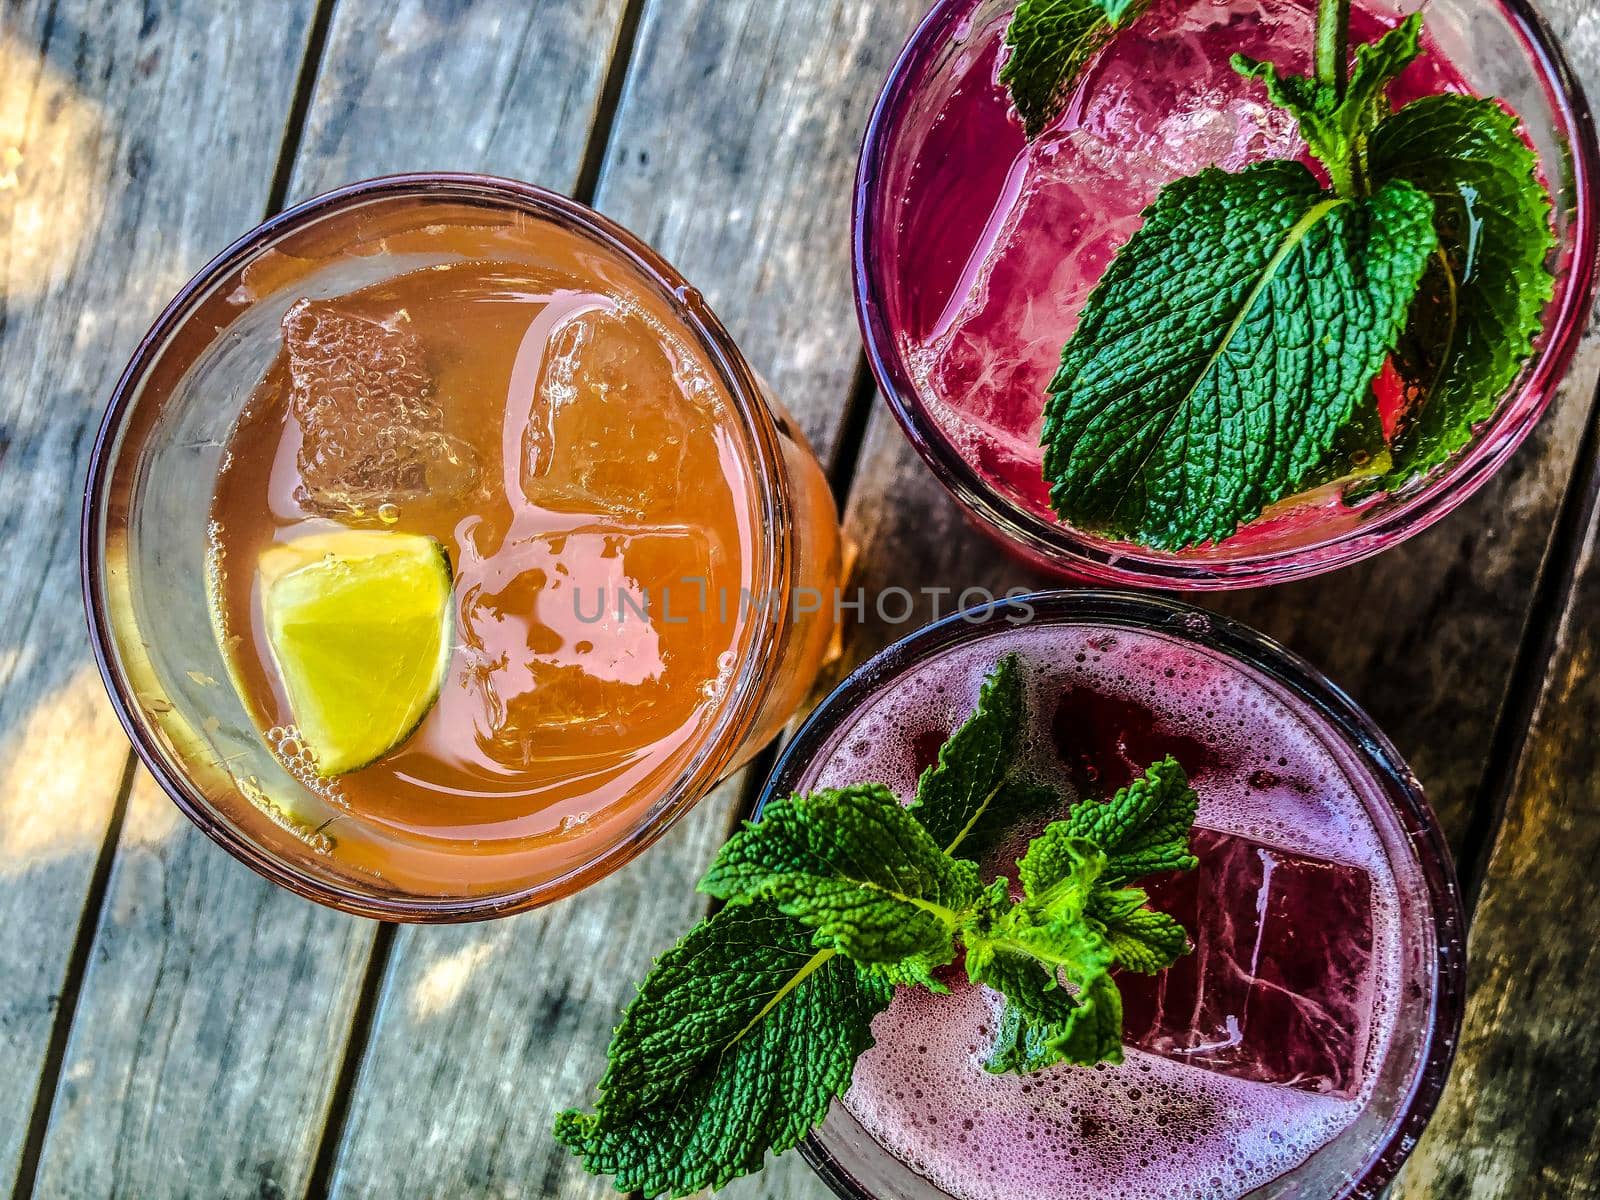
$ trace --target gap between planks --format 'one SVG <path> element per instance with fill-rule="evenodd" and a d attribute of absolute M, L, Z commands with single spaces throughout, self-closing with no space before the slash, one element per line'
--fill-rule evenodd
<path fill-rule="evenodd" d="M 1597 507 L 1593 481 L 1600 467 L 1600 389 L 1591 400 L 1573 468 L 1566 485 L 1547 552 L 1537 577 L 1528 614 L 1493 732 L 1481 789 L 1475 801 L 1456 867 L 1470 928 L 1487 873 L 1489 861 L 1505 819 L 1538 700 L 1553 663 L 1560 623 L 1575 583 L 1586 534 Z"/>
<path fill-rule="evenodd" d="M 306 46 L 287 118 L 271 185 L 269 189 L 264 216 L 273 216 L 284 209 L 310 112 L 310 107 L 325 56 L 333 16 L 338 0 L 317 0 L 307 38 Z"/>
<path fill-rule="evenodd" d="M 33 1193 L 49 1126 L 55 1093 L 59 1085 L 83 980 L 98 929 L 122 829 L 125 822 L 138 763 L 130 747 L 127 754 L 107 830 L 96 859 L 63 982 L 23 1146 L 13 1192 L 13 1200 L 29 1200 Z"/>

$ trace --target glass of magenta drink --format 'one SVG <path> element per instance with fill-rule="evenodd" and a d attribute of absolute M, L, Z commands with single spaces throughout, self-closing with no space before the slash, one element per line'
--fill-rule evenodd
<path fill-rule="evenodd" d="M 1369 404 L 1384 427 L 1360 446 L 1334 447 L 1318 473 L 1225 528 L 1238 531 L 1171 549 L 1080 526 L 1057 515 L 1042 471 L 1044 399 L 1091 292 L 1164 187 L 1214 165 L 1232 173 L 1273 158 L 1313 163 L 1292 116 L 1229 63 L 1236 52 L 1309 73 L 1318 11 L 1314 0 L 1156 0 L 1109 40 L 1078 77 L 1062 112 L 1030 141 L 1001 79 L 1014 0 L 940 0 L 911 39 L 886 86 L 866 135 L 855 206 L 855 281 L 860 318 L 877 381 L 912 444 L 979 524 L 1037 563 L 1070 577 L 1115 584 L 1198 589 L 1251 586 L 1314 574 L 1362 559 L 1425 528 L 1461 503 L 1507 459 L 1548 403 L 1574 354 L 1594 287 L 1597 159 L 1590 113 L 1547 27 L 1523 0 L 1433 0 L 1425 6 L 1420 54 L 1387 89 L 1394 108 L 1437 93 L 1496 97 L 1515 117 L 1553 202 L 1545 267 L 1554 282 L 1531 352 L 1491 413 L 1414 476 L 1384 478 L 1382 460 L 1402 415 L 1421 392 L 1389 362 L 1372 381 Z M 1370 42 L 1418 5 L 1357 0 L 1348 27 L 1355 42 Z"/>
<path fill-rule="evenodd" d="M 967 981 L 959 963 L 941 974 L 951 993 L 902 988 L 871 1027 L 876 1044 L 857 1062 L 850 1090 L 803 1149 L 841 1197 L 907 1200 L 1080 1197 L 1375 1197 L 1415 1143 L 1441 1092 L 1455 1044 L 1464 1000 L 1463 916 L 1449 855 L 1413 776 L 1369 718 L 1309 666 L 1254 632 L 1180 604 L 1113 592 L 1044 593 L 951 617 L 896 644 L 862 667 L 816 711 L 784 755 L 762 800 L 875 779 L 908 798 L 949 732 L 970 713 L 984 677 L 1006 653 L 1019 655 L 1028 700 L 1022 764 L 1068 797 L 1108 794 L 1169 753 L 1184 766 L 1201 801 L 1192 843 L 1197 870 L 1147 879 L 1152 905 L 1184 923 L 1194 950 L 1156 976 L 1121 972 L 1126 1060 L 1118 1066 L 1057 1066 L 1029 1075 L 987 1073 L 982 1062 L 995 1034 L 999 998 Z M 1017 830 L 990 869 L 1003 869 L 1055 813 Z"/>
<path fill-rule="evenodd" d="M 831 611 L 796 600 L 837 586 L 841 538 L 821 467 L 696 292 L 649 248 L 582 205 L 525 184 L 479 177 L 427 174 L 362 182 L 302 204 L 241 239 L 184 288 L 141 345 L 111 400 L 88 480 L 83 549 L 88 611 L 102 672 L 138 753 L 181 808 L 223 846 L 278 884 L 349 911 L 399 920 L 456 920 L 501 915 L 569 894 L 636 855 L 781 726 L 804 696 L 834 639 Z"/>

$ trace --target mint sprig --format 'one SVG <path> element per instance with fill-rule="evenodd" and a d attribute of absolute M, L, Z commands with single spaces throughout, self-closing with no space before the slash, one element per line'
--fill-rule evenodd
<path fill-rule="evenodd" d="M 1145 214 L 1143 226 L 1118 253 L 1087 302 L 1045 402 L 1044 469 L 1056 513 L 1077 525 L 1169 551 L 1225 538 L 1272 502 L 1301 488 L 1322 463 L 1398 338 L 1424 267 L 1437 244 L 1430 200 L 1412 186 L 1396 180 L 1371 197 L 1349 199 L 1332 195 L 1299 163 L 1270 160 L 1231 174 L 1213 168 L 1167 186 Z"/>
<path fill-rule="evenodd" d="M 1235 55 L 1235 69 L 1264 83 L 1269 100 L 1293 114 L 1312 154 L 1328 170 L 1329 190 L 1298 163 L 1262 162 L 1231 174 L 1211 169 L 1165 187 L 1088 299 L 1045 401 L 1044 472 L 1056 514 L 1081 528 L 1171 552 L 1225 539 L 1270 504 L 1329 480 L 1350 477 L 1350 461 L 1370 463 L 1352 486 L 1396 488 L 1449 459 L 1493 412 L 1532 351 L 1554 284 L 1544 264 L 1552 244 L 1549 197 L 1513 117 L 1491 100 L 1432 96 L 1391 115 L 1386 88 L 1420 53 L 1420 13 L 1349 55 L 1349 0 L 1321 0 L 1313 77 L 1288 74 L 1271 64 Z M 1390 360 L 1416 395 L 1392 445 L 1385 445 L 1370 385 Z"/>
<path fill-rule="evenodd" d="M 727 904 L 659 959 L 615 1031 L 594 1112 L 563 1112 L 555 1133 L 595 1173 L 613 1175 L 618 1189 L 682 1196 L 759 1169 L 766 1156 L 795 1146 L 847 1089 L 854 1060 L 872 1044 L 870 1022 L 900 985 L 945 990 L 935 973 L 963 956 L 969 979 L 1000 992 L 1006 1007 L 989 1069 L 1034 1070 L 1059 1062 L 1120 1061 L 1122 1016 L 1112 969 L 1160 970 L 1189 948 L 1181 925 L 1148 907 L 1144 891 L 1124 886 L 1144 863 L 1165 871 L 1194 865 L 1187 843 L 1196 802 L 1179 766 L 1169 758 L 1103 804 L 1085 800 L 1032 841 L 1017 865 L 1020 897 L 1003 877 L 983 885 L 968 839 L 993 846 L 996 829 L 1048 794 L 1016 768 L 1023 710 L 1020 663 L 1008 655 L 985 680 L 977 707 L 919 782 L 917 800 L 907 807 L 882 785 L 868 783 L 780 799 L 729 839 L 700 885 Z"/>
<path fill-rule="evenodd" d="M 1007 88 L 1030 140 L 1038 136 L 1061 112 L 1082 72 L 1116 30 L 1130 23 L 1147 7 L 1149 0 L 1019 0 L 1006 33 L 1007 58 L 998 79 Z"/>
<path fill-rule="evenodd" d="M 1180 765 L 1169 756 L 1104 803 L 1081 800 L 1066 819 L 1055 822 L 1033 841 L 1018 866 L 1025 902 L 994 915 L 989 959 L 979 941 L 977 966 L 970 938 L 966 966 L 974 981 L 988 984 L 1006 997 L 998 1038 L 986 1064 L 991 1071 L 1031 1072 L 1058 1062 L 1121 1061 L 1122 1000 L 1107 970 L 1113 965 L 1149 974 L 1166 968 L 1187 950 L 1187 935 L 1174 917 L 1148 908 L 1148 894 L 1141 889 L 1117 886 L 1149 874 L 1193 869 L 1198 863 L 1188 844 L 1198 802 Z M 1018 922 L 1030 930 L 1044 930 L 1076 954 L 1060 963 L 1077 990 L 1075 997 L 1062 996 L 1054 986 L 1054 971 L 1042 971 L 1013 952 Z M 1023 935 L 1023 949 L 1037 933 Z"/>
<path fill-rule="evenodd" d="M 1330 82 L 1321 78 L 1281 74 L 1275 65 L 1235 54 L 1231 63 L 1244 77 L 1262 79 L 1271 102 L 1293 114 L 1309 151 L 1327 168 L 1335 193 L 1348 198 L 1366 193 L 1365 166 L 1367 140 L 1387 112 L 1386 87 L 1420 54 L 1421 13 L 1413 14 L 1373 43 L 1356 47 L 1354 65 L 1347 77 Z"/>

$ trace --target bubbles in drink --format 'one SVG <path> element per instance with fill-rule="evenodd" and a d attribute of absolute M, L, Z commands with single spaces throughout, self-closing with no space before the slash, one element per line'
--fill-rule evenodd
<path fill-rule="evenodd" d="M 444 433 L 444 413 L 419 339 L 403 328 L 339 310 L 337 301 L 301 300 L 286 312 L 282 326 L 291 382 L 290 411 L 302 430 L 298 464 L 305 508 L 322 515 L 350 520 L 410 500 L 461 497 L 471 489 L 479 472 L 469 445 Z"/>
<path fill-rule="evenodd" d="M 343 804 L 343 797 L 337 780 L 322 777 L 318 772 L 314 758 L 304 744 L 298 728 L 293 725 L 281 725 L 267 729 L 265 739 L 274 756 L 285 769 L 306 788 L 327 800 L 339 804 Z"/>
<path fill-rule="evenodd" d="M 325 822 L 315 825 L 287 811 L 266 794 L 256 778 L 235 780 L 240 791 L 251 804 L 276 826 L 303 842 L 316 853 L 325 855 L 333 853 L 338 841 L 327 832 Z"/>

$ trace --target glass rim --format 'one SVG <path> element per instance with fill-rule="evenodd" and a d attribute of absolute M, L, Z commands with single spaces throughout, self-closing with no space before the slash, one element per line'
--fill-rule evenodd
<path fill-rule="evenodd" d="M 1246 625 L 1182 601 L 1126 591 L 1075 589 L 1040 591 L 969 608 L 913 632 L 860 665 L 819 703 L 784 749 L 760 795 L 752 820 L 777 796 L 791 794 L 843 724 L 882 689 L 936 655 L 1005 629 L 1066 624 L 1104 625 L 1173 637 L 1254 669 L 1320 717 L 1371 772 L 1415 856 L 1430 904 L 1435 944 L 1431 978 L 1430 1019 L 1411 1079 L 1380 1143 L 1375 1144 L 1360 1172 L 1339 1197 L 1373 1197 L 1395 1177 L 1435 1110 L 1446 1083 L 1459 1038 L 1466 1002 L 1465 913 L 1449 847 L 1413 773 L 1386 735 L 1346 692 L 1302 657 Z M 844 1200 L 883 1200 L 860 1188 L 813 1130 L 801 1144 L 802 1154 L 821 1178 Z"/>
<path fill-rule="evenodd" d="M 904 435 L 941 484 L 984 529 L 1044 565 L 1103 586 L 1174 588 L 1195 591 L 1238 589 L 1305 578 L 1359 562 L 1384 550 L 1390 537 L 1411 538 L 1455 510 L 1493 476 L 1530 433 L 1564 379 L 1580 344 L 1600 273 L 1600 149 L 1589 104 L 1551 28 L 1528 0 L 1491 0 L 1511 24 L 1551 102 L 1570 156 L 1574 196 L 1568 288 L 1547 310 L 1545 342 L 1468 446 L 1421 481 L 1416 491 L 1369 525 L 1348 529 L 1324 541 L 1220 561 L 1187 560 L 1093 537 L 1031 512 L 1005 496 L 968 463 L 929 418 L 887 321 L 884 288 L 873 269 L 881 223 L 875 206 L 900 114 L 915 90 L 916 74 L 976 0 L 936 0 L 903 47 L 873 108 L 864 138 L 854 188 L 851 231 L 853 292 L 863 340 L 874 379 Z"/>
<path fill-rule="evenodd" d="M 95 661 L 113 709 L 138 758 L 184 815 L 213 841 L 267 880 L 303 897 L 353 915 L 406 923 L 458 923 L 498 918 L 534 908 L 587 887 L 627 863 L 658 840 L 709 791 L 752 731 L 792 636 L 793 580 L 799 565 L 792 537 L 796 512 L 777 423 L 758 378 L 722 322 L 682 274 L 635 234 L 581 202 L 526 181 L 470 172 L 409 172 L 363 179 L 315 195 L 266 219 L 215 255 L 168 302 L 139 342 L 114 387 L 93 443 L 84 488 L 79 544 L 83 602 Z M 123 460 L 122 435 L 142 398 L 141 386 L 175 334 L 217 286 L 282 237 L 366 202 L 407 197 L 487 203 L 534 214 L 611 250 L 659 291 L 711 362 L 750 447 L 758 523 L 752 584 L 772 602 L 751 622 L 740 664 L 712 726 L 701 734 L 694 754 L 668 788 L 625 834 L 587 862 L 551 879 L 507 892 L 467 897 L 366 893 L 305 872 L 242 832 L 207 799 L 145 712 L 124 664 L 107 598 L 108 501 Z"/>

